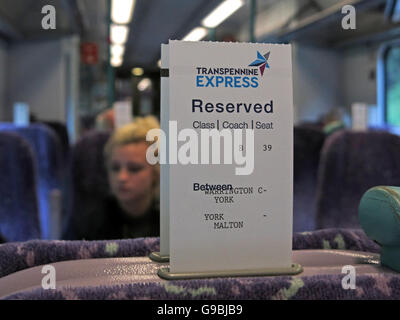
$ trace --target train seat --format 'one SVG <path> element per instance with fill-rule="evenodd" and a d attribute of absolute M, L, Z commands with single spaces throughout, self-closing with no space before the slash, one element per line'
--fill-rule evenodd
<path fill-rule="evenodd" d="M 69 200 L 68 215 L 63 239 L 76 240 L 82 239 L 86 235 L 85 239 L 90 239 L 86 229 L 90 225 L 92 229 L 96 229 L 95 222 L 102 223 L 102 219 L 96 213 L 96 209 L 104 207 L 102 200 L 106 199 L 109 194 L 109 186 L 103 152 L 106 143 L 110 136 L 110 132 L 100 131 L 92 131 L 83 136 L 76 144 L 73 148 L 71 154 L 71 175 L 69 183 Z"/>
<path fill-rule="evenodd" d="M 320 154 L 325 138 L 323 131 L 307 126 L 296 126 L 294 129 L 294 178 L 293 231 L 295 232 L 315 230 L 316 195 L 317 185 L 317 176 Z"/>
<path fill-rule="evenodd" d="M 29 241 L 21 243 L 10 243 L 0 246 L 0 278 L 12 273 L 32 267 L 61 261 L 72 260 L 117 257 L 142 257 L 147 256 L 152 252 L 159 250 L 159 238 L 152 237 L 150 238 L 144 238 L 113 240 L 89 241 L 77 240 L 79 241 L 65 241 L 49 240 Z M 316 250 L 330 250 L 334 249 L 379 253 L 379 246 L 369 239 L 362 230 L 348 229 L 326 229 L 309 232 L 294 233 L 293 238 L 293 250 L 315 249 Z"/>
<path fill-rule="evenodd" d="M 57 216 L 61 213 L 52 213 L 52 199 L 53 195 L 58 196 L 62 186 L 62 170 L 65 168 L 62 164 L 62 156 L 61 143 L 53 130 L 42 124 L 32 124 L 26 127 L 19 127 L 8 124 L 0 124 L 0 131 L 11 132 L 15 132 L 24 138 L 31 146 L 33 150 L 38 173 L 37 180 L 37 188 L 42 235 L 43 239 L 50 239 L 52 236 L 51 226 L 61 222 L 53 221 L 61 219 Z"/>
<path fill-rule="evenodd" d="M 31 239 L 40 239 L 41 235 L 36 188 L 36 173 L 34 163 L 34 157 L 30 146 L 25 140 L 16 134 L 12 133 L 0 132 L 0 168 L 1 172 L 0 177 L 0 234 L 4 241 L 23 241 Z M 9 258 L 4 257 L 5 261 Z"/>
<path fill-rule="evenodd" d="M 42 122 L 49 127 L 55 132 L 61 143 L 63 159 L 66 160 L 68 159 L 69 155 L 70 148 L 68 132 L 66 127 L 63 123 L 55 121 L 44 121 L 46 122 Z"/>
<path fill-rule="evenodd" d="M 0 258 L 0 298 L 11 299 L 178 299 L 319 299 L 348 299 L 398 297 L 395 289 L 400 278 L 397 273 L 368 262 L 379 261 L 378 247 L 373 241 L 369 240 L 361 230 L 339 229 L 329 229 L 296 234 L 293 238 L 293 248 L 307 248 L 307 250 L 293 250 L 293 261 L 303 264 L 304 270 L 301 275 L 291 276 L 199 279 L 179 281 L 166 281 L 157 277 L 157 270 L 161 265 L 151 261 L 145 256 L 159 247 L 159 238 L 146 238 L 100 241 L 31 241 L 23 243 L 12 243 L 0 246 L 0 257 L 5 256 L 11 257 L 6 261 Z M 44 265 L 49 263 L 57 269 L 57 286 L 55 290 L 45 290 L 40 287 L 43 275 L 40 271 Z M 357 269 L 357 290 L 344 290 L 342 286 L 342 266 L 351 264 Z M 390 283 L 389 288 L 382 283 Z"/>
<path fill-rule="evenodd" d="M 318 178 L 317 205 L 317 228 L 361 228 L 358 218 L 358 205 L 363 194 L 370 188 L 377 185 L 400 185 L 400 137 L 383 131 L 355 131 L 343 130 L 333 134 L 327 138 L 322 150 Z"/>
<path fill-rule="evenodd" d="M 0 278 L 16 272 L 22 270 L 36 266 L 44 265 L 52 263 L 70 260 L 105 258 L 116 257 L 139 257 L 148 256 L 151 252 L 159 250 L 159 238 L 137 238 L 135 239 L 109 240 L 93 241 L 85 241 L 81 240 L 77 241 L 43 240 L 34 240 L 22 242 L 7 243 L 0 245 Z"/>
<path fill-rule="evenodd" d="M 41 287 L 43 266 L 34 267 L 0 279 L 0 299 L 13 300 L 33 300 L 38 299 L 53 300 L 148 300 L 152 299 L 179 300 L 183 299 L 214 300 L 231 300 L 235 299 L 252 300 L 299 300 L 382 299 L 400 299 L 399 289 L 400 274 L 365 262 L 377 262 L 377 255 L 347 251 L 325 251 L 300 250 L 294 253 L 294 259 L 309 261 L 310 265 L 303 264 L 304 273 L 296 276 L 252 277 L 238 278 L 234 277 L 167 281 L 157 277 L 157 269 L 164 266 L 151 261 L 147 257 L 133 258 L 114 258 L 67 261 L 56 263 L 52 266 L 58 271 L 54 289 L 50 290 Z M 357 274 L 355 290 L 342 284 L 346 274 L 342 273 L 343 265 L 351 265 Z"/>

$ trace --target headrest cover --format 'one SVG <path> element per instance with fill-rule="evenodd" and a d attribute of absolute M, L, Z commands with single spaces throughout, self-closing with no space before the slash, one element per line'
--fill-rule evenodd
<path fill-rule="evenodd" d="M 367 236 L 381 245 L 381 264 L 400 272 L 400 187 L 384 186 L 378 186 L 368 190 L 363 196 L 360 202 L 359 209 L 359 217 L 360 223 Z"/>
<path fill-rule="evenodd" d="M 363 196 L 359 205 L 359 217 L 360 223 L 365 232 L 368 236 L 382 245 L 396 246 L 400 246 L 400 187 L 384 186 L 377 186 L 368 190 Z"/>

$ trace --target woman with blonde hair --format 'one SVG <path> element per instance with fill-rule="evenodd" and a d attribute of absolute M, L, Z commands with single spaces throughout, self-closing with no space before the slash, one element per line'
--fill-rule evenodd
<path fill-rule="evenodd" d="M 151 115 L 143 118 L 139 117 L 133 122 L 116 130 L 105 146 L 104 152 L 109 182 L 112 196 L 106 204 L 107 218 L 104 224 L 104 230 L 99 230 L 98 238 L 110 239 L 114 238 L 132 238 L 159 235 L 159 177 L 160 169 L 159 164 L 153 166 L 147 162 L 146 152 L 151 143 L 146 141 L 146 135 L 149 130 L 159 128 L 159 121 Z"/>
<path fill-rule="evenodd" d="M 151 165 L 146 158 L 147 149 L 152 146 L 150 154 L 154 154 L 154 141 L 146 141 L 146 136 L 149 130 L 160 128 L 159 121 L 154 116 L 138 117 L 131 123 L 116 130 L 107 141 L 103 151 L 109 187 L 105 185 L 94 188 L 102 191 L 81 198 L 87 203 L 80 203 L 81 212 L 71 212 L 66 220 L 66 224 L 63 238 L 73 240 L 77 239 L 98 240 L 133 238 L 159 235 L 159 184 L 160 168 L 159 164 Z M 99 144 L 103 145 L 104 139 L 96 135 L 91 139 L 87 137 L 84 144 L 79 145 L 79 154 L 86 152 L 97 152 Z M 80 166 L 73 174 L 75 179 L 79 179 L 79 174 L 85 174 Z M 85 190 L 87 183 L 84 187 L 75 186 L 78 192 L 81 188 L 83 193 L 90 193 L 90 190 Z M 96 181 L 106 183 L 106 177 L 100 177 Z M 96 145 L 95 151 L 90 148 L 90 141 Z M 96 157 L 89 157 L 89 161 L 96 161 Z M 102 176 L 103 169 L 97 173 Z M 87 182 L 86 176 L 81 179 Z M 86 158 L 80 156 L 80 161 Z M 93 173 L 88 174 L 92 177 Z"/>

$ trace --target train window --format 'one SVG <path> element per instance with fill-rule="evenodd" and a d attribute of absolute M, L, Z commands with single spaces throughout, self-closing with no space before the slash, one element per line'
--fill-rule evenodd
<path fill-rule="evenodd" d="M 386 53 L 384 61 L 385 67 L 385 107 L 386 123 L 391 126 L 400 127 L 400 45 L 389 47 Z"/>

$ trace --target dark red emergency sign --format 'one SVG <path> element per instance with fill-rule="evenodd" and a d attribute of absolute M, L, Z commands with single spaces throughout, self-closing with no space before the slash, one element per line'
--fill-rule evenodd
<path fill-rule="evenodd" d="M 89 42 L 85 42 L 81 44 L 81 62 L 85 64 L 97 64 L 98 62 L 98 45 L 95 43 Z"/>

